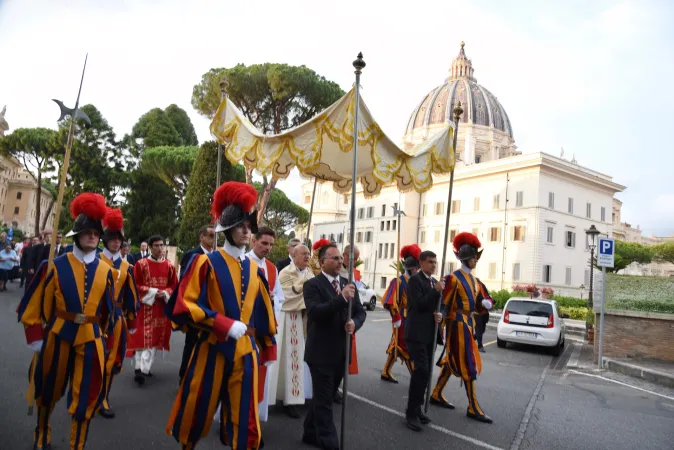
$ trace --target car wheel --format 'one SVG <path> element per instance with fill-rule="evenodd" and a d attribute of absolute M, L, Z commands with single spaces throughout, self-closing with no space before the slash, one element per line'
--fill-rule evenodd
<path fill-rule="evenodd" d="M 562 337 L 562 341 L 560 345 L 561 348 L 564 348 L 565 344 L 565 337 Z"/>
<path fill-rule="evenodd" d="M 507 342 L 502 340 L 498 338 L 497 339 L 497 347 L 502 348 L 506 348 Z"/>
<path fill-rule="evenodd" d="M 368 307 L 368 310 L 373 311 L 376 309 L 376 297 L 373 296 L 370 300 Z"/>
<path fill-rule="evenodd" d="M 563 345 L 562 342 L 558 342 L 558 344 L 553 347 L 551 351 L 552 356 L 557 357 L 561 354 Z"/>

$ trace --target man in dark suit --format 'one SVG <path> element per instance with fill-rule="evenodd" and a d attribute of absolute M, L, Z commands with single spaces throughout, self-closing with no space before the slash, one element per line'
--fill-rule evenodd
<path fill-rule="evenodd" d="M 305 283 L 303 295 L 308 316 L 308 330 L 304 358 L 309 367 L 312 379 L 313 399 L 304 422 L 303 442 L 324 449 L 334 450 L 339 449 L 339 440 L 333 420 L 332 406 L 334 397 L 343 378 L 345 367 L 347 333 L 351 335 L 361 328 L 366 318 L 366 313 L 361 303 L 355 286 L 339 275 L 343 259 L 338 248 L 331 244 L 320 248 L 318 256 L 322 272 Z M 346 317 L 350 301 L 352 306 L 351 317 Z"/>
<path fill-rule="evenodd" d="M 288 250 L 289 256 L 286 258 L 281 259 L 276 262 L 276 267 L 279 273 L 286 267 L 289 266 L 291 261 L 292 261 L 294 249 L 301 242 L 298 238 L 294 238 L 289 241 L 287 246 Z"/>
<path fill-rule="evenodd" d="M 140 252 L 134 254 L 133 257 L 136 262 L 143 258 L 148 258 L 150 255 L 147 242 L 143 241 L 140 245 Z"/>
<path fill-rule="evenodd" d="M 126 260 L 129 264 L 134 265 L 136 261 L 133 256 L 129 253 L 130 251 L 130 244 L 126 241 L 122 243 L 120 250 L 122 259 Z"/>
<path fill-rule="evenodd" d="M 41 252 L 40 259 L 37 263 L 36 270 L 41 262 L 48 259 L 51 245 L 50 243 L 51 235 L 51 230 L 45 230 L 43 233 L 43 244 L 41 247 Z M 63 236 L 61 232 L 57 232 L 56 244 L 54 252 L 54 258 L 62 255 L 66 253 L 66 249 L 62 242 Z"/>
<path fill-rule="evenodd" d="M 421 424 L 427 424 L 432 421 L 421 410 L 433 363 L 432 358 L 434 346 L 436 345 L 435 324 L 442 322 L 442 313 L 435 312 L 444 286 L 444 280 L 437 281 L 431 275 L 436 272 L 437 262 L 436 254 L 430 251 L 425 251 L 420 254 L 420 271 L 409 279 L 407 289 L 407 321 L 404 335 L 410 357 L 414 364 L 414 367 L 410 382 L 406 415 L 407 426 L 414 431 L 421 431 Z"/>
<path fill-rule="evenodd" d="M 186 269 L 195 255 L 209 253 L 213 251 L 214 237 L 215 237 L 213 225 L 207 225 L 200 228 L 199 232 L 200 246 L 185 252 L 181 260 L 179 273 L 180 279 L 184 276 Z M 197 342 L 199 332 L 196 328 L 188 327 L 185 338 L 185 343 L 183 351 L 181 365 L 178 372 L 181 381 L 187 369 L 192 352 Z"/>

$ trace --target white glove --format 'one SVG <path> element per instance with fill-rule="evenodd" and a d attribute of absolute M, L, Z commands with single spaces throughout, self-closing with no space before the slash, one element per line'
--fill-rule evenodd
<path fill-rule="evenodd" d="M 37 340 L 39 341 L 35 341 L 27 345 L 35 352 L 38 353 L 41 351 L 43 344 L 44 341 L 42 340 Z"/>
<path fill-rule="evenodd" d="M 130 335 L 131 335 L 135 334 L 137 330 L 135 328 L 133 329 L 129 329 L 128 331 Z"/>
<path fill-rule="evenodd" d="M 401 320 L 401 319 L 394 322 L 393 321 L 393 326 L 396 330 L 397 329 L 401 326 Z"/>
<path fill-rule="evenodd" d="M 228 337 L 230 337 L 236 340 L 237 340 L 242 337 L 245 333 L 247 329 L 247 327 L 244 323 L 239 321 L 235 321 L 231 327 L 228 332 Z"/>
<path fill-rule="evenodd" d="M 488 310 L 488 311 L 492 309 L 492 304 L 489 300 L 485 299 L 483 299 L 482 302 L 483 307 Z"/>
<path fill-rule="evenodd" d="M 267 367 L 271 366 L 275 361 L 268 361 L 264 363 L 264 366 Z"/>

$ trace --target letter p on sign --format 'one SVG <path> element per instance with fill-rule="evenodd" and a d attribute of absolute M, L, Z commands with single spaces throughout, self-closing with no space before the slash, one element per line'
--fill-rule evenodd
<path fill-rule="evenodd" d="M 614 240 L 607 238 L 599 238 L 599 249 L 597 257 L 597 265 L 600 267 L 614 268 Z"/>

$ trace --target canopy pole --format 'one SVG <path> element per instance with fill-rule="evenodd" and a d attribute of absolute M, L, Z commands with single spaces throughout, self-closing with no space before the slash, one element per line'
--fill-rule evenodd
<path fill-rule="evenodd" d="M 349 283 L 353 284 L 354 256 L 356 201 L 358 143 L 359 105 L 360 96 L 359 94 L 360 84 L 360 77 L 362 70 L 366 65 L 363 59 L 362 51 L 353 63 L 355 70 L 356 79 L 355 86 L 355 100 L 353 142 L 353 165 L 351 183 L 352 181 L 352 191 L 349 240 L 350 244 L 348 278 Z M 348 373 L 351 351 L 352 335 L 346 334 L 345 348 L 346 346 L 343 385 L 343 399 L 341 417 L 341 425 L 340 450 L 345 450 L 347 447 L 345 442 L 348 396 Z M 351 318 L 353 302 L 355 298 L 348 302 L 347 315 L 347 322 Z"/>
<path fill-rule="evenodd" d="M 315 197 L 316 193 L 317 183 L 318 179 L 314 176 L 314 183 L 312 195 L 311 199 L 310 212 L 307 228 L 306 244 L 309 249 L 311 249 L 311 241 L 310 230 L 314 208 Z"/>
<path fill-rule="evenodd" d="M 216 181 L 216 185 L 215 189 L 217 190 L 221 184 L 221 170 L 222 158 L 223 150 L 222 145 L 218 140 L 217 149 L 217 158 Z M 226 97 L 226 90 L 229 84 L 227 79 L 224 75 L 219 84 L 220 88 L 221 98 L 221 103 Z M 214 249 L 217 250 L 218 246 L 218 237 L 217 233 L 214 233 Z"/>
<path fill-rule="evenodd" d="M 459 120 L 463 112 L 460 100 L 453 111 L 455 128 L 453 138 L 453 144 L 454 162 L 451 169 L 449 187 L 447 208 L 445 228 L 441 270 L 440 271 L 441 274 L 440 279 L 444 279 L 447 254 L 447 249 L 449 237 L 449 229 L 452 201 L 455 166 L 456 166 L 456 150 L 459 126 Z M 437 345 L 437 341 L 433 346 L 433 356 L 429 362 L 430 366 L 429 374 L 427 384 L 425 406 L 425 411 L 427 414 L 429 407 L 431 394 L 432 376 L 433 372 L 432 368 L 435 362 L 435 356 Z M 437 339 L 440 324 L 436 323 L 435 326 L 434 340 Z M 440 312 L 442 301 L 442 295 L 436 306 L 436 312 Z"/>

